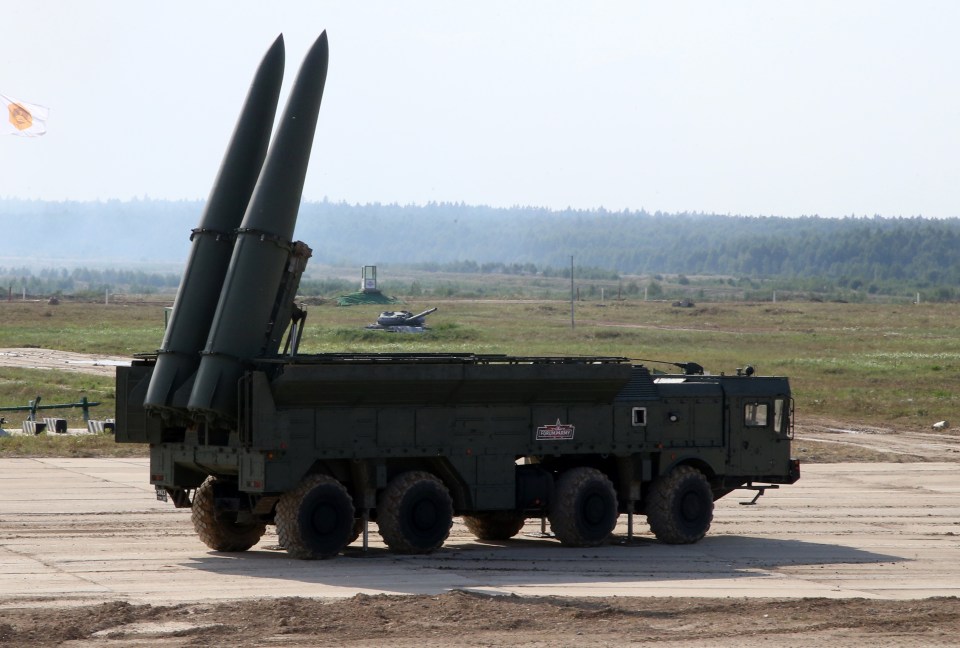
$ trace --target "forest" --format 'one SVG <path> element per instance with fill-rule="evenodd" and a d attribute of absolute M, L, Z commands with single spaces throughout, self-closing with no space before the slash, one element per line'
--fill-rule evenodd
<path fill-rule="evenodd" d="M 848 216 L 843 218 L 759 216 L 595 210 L 554 210 L 532 207 L 497 208 L 456 203 L 429 203 L 425 205 L 355 204 L 326 201 L 302 203 L 295 236 L 313 247 L 313 263 L 353 266 L 366 264 L 393 265 L 448 272 L 561 275 L 572 263 L 599 276 L 675 274 L 762 278 L 804 284 L 824 279 L 840 287 L 873 292 L 931 291 L 940 301 L 960 298 L 960 220 L 913 217 Z M 155 262 L 183 262 L 187 254 L 191 229 L 197 226 L 204 202 L 143 199 L 127 201 L 58 202 L 0 199 L 0 258 L 18 258 L 17 267 L 0 269 L 0 280 L 29 270 L 33 276 L 55 259 L 78 266 L 108 263 L 117 266 Z M 158 287 L 176 279 L 161 273 L 161 277 L 127 276 L 135 284 Z"/>

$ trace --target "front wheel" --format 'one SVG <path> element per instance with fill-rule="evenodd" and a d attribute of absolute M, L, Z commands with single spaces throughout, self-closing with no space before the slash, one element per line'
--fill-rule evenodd
<path fill-rule="evenodd" d="M 335 556 L 354 539 L 355 522 L 353 501 L 345 487 L 333 477 L 319 474 L 306 477 L 295 489 L 284 494 L 277 504 L 275 520 L 280 543 L 292 556 L 302 559 L 329 558 Z"/>
<path fill-rule="evenodd" d="M 377 519 L 380 535 L 393 552 L 413 554 L 428 553 L 440 547 L 448 536 L 453 521 L 453 504 L 448 490 L 438 478 L 424 471 L 410 471 L 396 476 L 382 493 L 377 508 Z"/>
<path fill-rule="evenodd" d="M 597 546 L 606 542 L 615 527 L 618 516 L 618 507 L 616 491 L 612 483 L 606 475 L 597 469 L 585 467 L 576 467 L 562 474 L 557 482 L 555 496 L 548 513 L 552 531 L 563 545 L 583 547 Z"/>
<path fill-rule="evenodd" d="M 654 483 L 646 505 L 648 524 L 655 535 L 660 541 L 670 544 L 689 544 L 697 542 L 705 536 L 711 525 L 714 507 L 712 490 L 704 474 L 692 466 L 678 466 Z"/>
<path fill-rule="evenodd" d="M 214 551 L 229 552 L 246 551 L 259 542 L 265 532 L 266 524 L 262 522 L 240 523 L 236 522 L 237 512 L 218 508 L 216 502 L 216 497 L 239 497 L 239 493 L 234 484 L 225 480 L 220 480 L 210 475 L 195 492 L 191 510 L 191 520 L 200 540 Z"/>

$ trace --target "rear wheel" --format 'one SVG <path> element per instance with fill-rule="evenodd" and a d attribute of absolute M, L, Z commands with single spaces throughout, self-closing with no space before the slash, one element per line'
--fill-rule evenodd
<path fill-rule="evenodd" d="M 280 544 L 294 557 L 302 559 L 321 559 L 336 556 L 354 537 L 354 508 L 352 499 L 344 486 L 333 477 L 326 475 L 309 475 L 295 489 L 283 495 L 277 505 L 275 518 Z"/>
<path fill-rule="evenodd" d="M 442 482 L 432 474 L 421 471 L 410 471 L 396 476 L 381 494 L 377 509 L 377 518 L 380 534 L 387 545 L 395 552 L 414 554 L 428 553 L 440 547 L 448 536 L 453 517 L 453 504 L 449 492 Z"/>
<path fill-rule="evenodd" d="M 209 476 L 194 493 L 191 512 L 191 520 L 200 540 L 209 547 L 217 551 L 228 552 L 246 551 L 257 543 L 265 532 L 266 524 L 262 522 L 244 523 L 237 523 L 237 511 L 217 508 L 216 498 L 239 497 L 239 492 L 232 482 L 220 480 L 214 476 Z"/>
<path fill-rule="evenodd" d="M 647 519 L 652 531 L 660 541 L 670 544 L 688 544 L 697 542 L 704 537 L 711 525 L 714 507 L 712 490 L 704 474 L 692 466 L 678 466 L 665 476 L 660 478 L 654 483 L 646 505 Z"/>
<path fill-rule="evenodd" d="M 596 546 L 606 542 L 615 527 L 618 516 L 618 508 L 616 492 L 612 483 L 606 475 L 597 469 L 585 467 L 578 467 L 563 473 L 557 481 L 555 495 L 548 514 L 552 531 L 562 544 L 572 546 Z"/>
<path fill-rule="evenodd" d="M 464 523 L 471 533 L 481 540 L 507 540 L 518 534 L 525 524 L 525 516 L 521 513 L 514 511 L 495 511 L 493 512 L 484 512 L 463 516 Z"/>

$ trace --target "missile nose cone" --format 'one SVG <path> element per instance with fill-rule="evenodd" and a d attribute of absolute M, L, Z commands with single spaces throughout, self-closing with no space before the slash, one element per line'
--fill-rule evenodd
<path fill-rule="evenodd" d="M 211 224 L 202 223 L 201 227 L 215 228 L 232 234 L 242 219 L 250 200 L 267 154 L 273 122 L 276 114 L 285 63 L 285 51 L 282 34 L 274 42 L 263 57 L 250 88 L 247 101 L 236 126 L 234 135 L 208 199 L 207 216 L 215 215 L 222 219 L 221 223 Z"/>
<path fill-rule="evenodd" d="M 310 51 L 308 52 L 307 59 L 315 55 L 323 58 L 323 65 L 324 75 L 326 74 L 329 52 L 328 39 L 326 30 L 324 30 L 316 40 Z"/>
<path fill-rule="evenodd" d="M 304 58 L 280 120 L 272 143 L 242 224 L 243 228 L 263 230 L 285 240 L 291 240 L 310 156 L 327 74 L 329 53 L 326 32 L 323 32 L 315 41 Z"/>

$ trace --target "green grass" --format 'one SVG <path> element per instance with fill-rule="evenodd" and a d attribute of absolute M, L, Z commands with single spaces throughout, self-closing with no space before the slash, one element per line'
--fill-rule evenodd
<path fill-rule="evenodd" d="M 95 435 L 73 436 L 62 435 L 16 436 L 0 438 L 0 457 L 106 457 L 145 457 L 148 453 L 147 446 L 143 444 L 117 444 L 109 433 Z"/>
<path fill-rule="evenodd" d="M 615 355 L 672 362 L 696 361 L 713 373 L 731 372 L 750 363 L 761 374 L 790 376 L 800 417 L 812 414 L 848 421 L 922 430 L 933 422 L 954 417 L 960 404 L 960 304 L 859 304 L 804 302 L 710 304 L 693 308 L 675 308 L 663 302 L 579 303 L 576 309 L 576 328 L 571 330 L 569 304 L 561 302 L 506 303 L 450 301 L 409 305 L 410 310 L 437 304 L 441 309 L 431 317 L 430 324 L 456 323 L 468 339 L 442 336 L 390 336 L 347 333 L 376 318 L 376 309 L 314 307 L 304 340 L 304 351 L 469 351 L 526 355 Z"/>
<path fill-rule="evenodd" d="M 115 387 L 113 378 L 75 373 L 34 369 L 0 368 L 0 406 L 26 406 L 39 395 L 41 405 L 77 403 L 85 396 L 89 402 L 99 402 L 100 406 L 90 407 L 90 418 L 95 419 L 115 418 Z M 66 409 L 38 410 L 37 418 L 46 417 L 67 418 L 69 428 L 86 428 L 81 407 Z M 22 421 L 26 419 L 29 413 L 24 411 L 0 412 L 7 422 L 6 429 L 20 429 Z"/>
<path fill-rule="evenodd" d="M 329 303 L 310 307 L 300 352 L 466 352 L 529 355 L 611 355 L 676 362 L 696 361 L 712 373 L 731 372 L 750 363 L 761 374 L 790 376 L 799 419 L 813 415 L 866 424 L 923 430 L 939 419 L 956 419 L 960 403 L 960 304 L 890 304 L 797 302 L 713 303 L 678 309 L 665 302 L 579 302 L 576 307 L 576 328 L 571 328 L 569 303 L 561 301 L 494 302 L 421 298 L 403 306 L 414 313 L 436 305 L 440 309 L 426 320 L 433 330 L 425 334 L 394 334 L 364 330 L 365 325 L 375 321 L 382 306 L 336 307 Z M 123 355 L 156 349 L 163 339 L 163 302 L 127 305 L 0 303 L 0 347 L 36 346 L 76 351 Z M 73 402 L 83 396 L 106 403 L 95 415 L 105 419 L 114 405 L 113 380 L 53 372 L 0 370 L 0 405 L 24 405 L 39 393 L 45 402 Z"/>
<path fill-rule="evenodd" d="M 0 302 L 0 348 L 30 346 L 88 353 L 123 355 L 154 350 L 159 346 L 163 335 L 163 315 L 165 302 L 129 304 L 63 303 L 55 306 L 37 302 Z"/>

